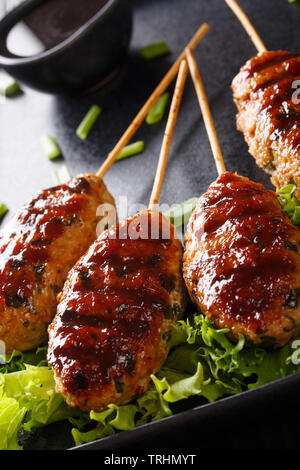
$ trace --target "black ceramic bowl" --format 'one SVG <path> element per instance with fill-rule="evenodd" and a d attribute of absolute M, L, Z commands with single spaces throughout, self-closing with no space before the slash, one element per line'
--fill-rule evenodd
<path fill-rule="evenodd" d="M 107 81 L 115 74 L 127 55 L 132 29 L 132 16 L 130 0 L 109 0 L 105 6 L 78 30 L 68 38 L 51 49 L 36 55 L 28 57 L 17 56 L 8 50 L 6 44 L 7 37 L 12 28 L 35 7 L 43 2 L 43 0 L 28 0 L 10 12 L 0 23 L 0 66 L 22 83 L 37 90 L 49 93 L 76 93 Z"/>

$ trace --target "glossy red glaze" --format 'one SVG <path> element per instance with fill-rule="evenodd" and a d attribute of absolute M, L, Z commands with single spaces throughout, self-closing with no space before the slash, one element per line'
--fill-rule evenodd
<path fill-rule="evenodd" d="M 272 182 L 279 189 L 293 180 L 300 188 L 300 95 L 300 55 L 282 51 L 274 52 L 270 51 L 259 54 L 248 61 L 235 78 L 232 85 L 235 99 L 239 112 L 237 118 L 238 129 L 244 132 L 245 139 L 249 145 L 249 151 L 255 158 L 258 164 L 268 172 L 272 174 Z M 300 198 L 300 192 L 297 187 L 296 195 Z"/>
<path fill-rule="evenodd" d="M 282 211 L 274 192 L 265 190 L 262 185 L 228 172 L 220 177 L 201 198 L 199 206 L 194 213 L 189 225 L 189 231 L 192 235 L 192 243 L 188 250 L 194 254 L 192 261 L 184 265 L 184 273 L 190 289 L 194 285 L 193 293 L 196 299 L 200 295 L 200 303 L 205 306 L 205 310 L 214 317 L 214 312 L 220 312 L 219 324 L 222 324 L 222 319 L 227 326 L 237 322 L 254 331 L 264 326 L 264 313 L 278 302 L 282 308 L 288 300 L 294 283 L 293 278 L 296 270 L 295 253 L 287 248 L 288 241 L 298 239 L 297 228 L 292 225 L 289 219 Z M 274 318 L 277 313 L 274 307 Z"/>

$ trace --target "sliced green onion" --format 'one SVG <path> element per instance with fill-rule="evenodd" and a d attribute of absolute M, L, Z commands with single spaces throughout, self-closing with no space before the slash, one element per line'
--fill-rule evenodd
<path fill-rule="evenodd" d="M 151 60 L 156 58 L 170 54 L 170 50 L 169 48 L 164 41 L 158 41 L 145 47 L 140 50 L 140 54 L 143 58 L 147 60 Z"/>
<path fill-rule="evenodd" d="M 1 203 L 0 206 L 0 218 L 1 220 L 8 211 L 8 207 L 3 203 Z"/>
<path fill-rule="evenodd" d="M 86 140 L 91 130 L 102 111 L 102 110 L 99 105 L 95 105 L 90 108 L 90 109 L 78 127 L 76 131 L 77 136 L 82 140 Z"/>
<path fill-rule="evenodd" d="M 278 193 L 276 194 L 293 194 L 295 191 L 297 187 L 295 184 L 289 184 L 285 186 L 276 192 Z"/>
<path fill-rule="evenodd" d="M 175 205 L 169 210 L 164 213 L 164 216 L 168 218 L 172 224 L 177 227 L 185 225 L 189 220 L 197 205 L 200 199 L 195 197 L 188 200 L 180 204 Z"/>
<path fill-rule="evenodd" d="M 145 145 L 143 141 L 138 141 L 136 142 L 131 144 L 123 148 L 123 149 L 120 153 L 116 159 L 116 161 L 119 161 L 124 159 L 141 153 L 144 151 Z"/>
<path fill-rule="evenodd" d="M 0 94 L 9 97 L 14 95 L 21 91 L 18 83 L 16 82 L 14 78 L 10 76 L 7 72 L 3 71 L 0 71 Z"/>
<path fill-rule="evenodd" d="M 58 158 L 62 155 L 61 151 L 56 141 L 53 137 L 44 135 L 40 139 L 41 145 L 45 154 L 50 160 L 54 160 Z"/>
<path fill-rule="evenodd" d="M 170 94 L 167 92 L 162 95 L 151 109 L 148 114 L 146 120 L 147 124 L 152 125 L 153 125 L 161 121 L 164 117 L 169 100 Z"/>
<path fill-rule="evenodd" d="M 56 180 L 57 184 L 60 185 L 67 183 L 72 178 L 68 168 L 66 165 L 62 165 L 58 170 L 54 171 L 54 173 Z"/>

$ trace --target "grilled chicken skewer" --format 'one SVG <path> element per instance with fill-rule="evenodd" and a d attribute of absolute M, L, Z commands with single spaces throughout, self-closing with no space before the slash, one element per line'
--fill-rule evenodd
<path fill-rule="evenodd" d="M 234 78 L 232 85 L 234 100 L 238 108 L 237 127 L 244 135 L 245 139 L 249 146 L 249 152 L 256 160 L 257 164 L 272 176 L 271 181 L 278 189 L 292 182 L 297 185 L 296 196 L 300 197 L 300 109 L 300 102 L 297 90 L 297 82 L 300 78 L 300 67 L 299 54 L 283 51 L 268 51 L 247 17 L 235 0 L 225 0 L 242 23 L 259 52 L 258 55 L 249 60 L 241 69 L 239 74 Z"/>
<path fill-rule="evenodd" d="M 95 239 L 97 225 L 102 219 L 96 216 L 98 206 L 105 204 L 114 205 L 114 201 L 102 180 L 95 175 L 82 174 L 63 185 L 42 191 L 19 211 L 0 233 L 0 340 L 4 341 L 7 355 L 14 350 L 25 351 L 38 347 L 46 338 L 48 325 L 55 315 L 57 302 L 56 297 L 62 286 L 69 270 Z"/>
<path fill-rule="evenodd" d="M 57 303 L 56 298 L 58 292 L 62 289 L 65 278 L 71 268 L 96 238 L 96 227 L 100 227 L 101 216 L 95 216 L 98 206 L 109 204 L 114 205 L 114 201 L 102 180 L 122 149 L 128 142 L 143 122 L 149 111 L 158 98 L 168 87 L 178 72 L 184 51 L 151 95 L 106 160 L 96 175 L 84 174 L 73 179 L 68 184 L 43 191 L 19 211 L 10 223 L 0 233 L 0 340 L 4 341 L 7 354 L 15 350 L 25 351 L 36 348 L 45 340 L 48 325 L 55 315 Z M 189 46 L 194 49 L 210 28 L 207 24 L 203 24 L 190 41 Z"/>
<path fill-rule="evenodd" d="M 300 286 L 300 230 L 293 226 L 289 218 L 282 210 L 275 193 L 267 190 L 260 184 L 255 183 L 246 178 L 225 171 L 225 165 L 220 163 L 222 159 L 216 134 L 213 124 L 200 74 L 193 54 L 187 50 L 188 60 L 206 124 L 215 158 L 219 163 L 219 177 L 199 200 L 198 206 L 190 219 L 185 237 L 185 248 L 183 271 L 186 284 L 191 298 L 200 310 L 220 328 L 229 328 L 231 337 L 238 341 L 239 334 L 243 334 L 249 345 L 258 344 L 275 347 L 281 347 L 300 330 L 300 308 L 297 298 Z"/>
<path fill-rule="evenodd" d="M 104 411 L 111 402 L 120 405 L 128 403 L 135 396 L 142 394 L 149 386 L 151 374 L 155 374 L 161 367 L 167 357 L 167 342 L 172 326 L 183 314 L 186 304 L 185 289 L 182 277 L 182 246 L 176 236 L 176 230 L 165 217 L 156 211 L 159 195 L 168 157 L 171 140 L 179 109 L 187 74 L 187 65 L 185 60 L 180 68 L 160 157 L 156 178 L 149 208 L 106 231 L 100 236 L 70 272 L 63 290 L 58 297 L 59 303 L 56 317 L 49 328 L 48 361 L 54 371 L 57 392 L 62 394 L 69 405 L 78 407 L 85 411 Z"/>

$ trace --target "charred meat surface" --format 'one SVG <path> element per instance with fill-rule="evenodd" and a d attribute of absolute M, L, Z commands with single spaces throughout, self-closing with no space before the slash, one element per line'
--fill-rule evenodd
<path fill-rule="evenodd" d="M 300 198 L 300 95 L 299 91 L 300 69 L 300 56 L 286 51 L 260 53 L 248 61 L 233 81 L 232 87 L 235 101 L 238 108 L 237 123 L 238 129 L 243 132 L 251 154 L 256 160 L 258 165 L 272 175 L 272 182 L 278 189 L 294 181 L 298 188 L 296 194 Z"/>
<path fill-rule="evenodd" d="M 160 369 L 167 356 L 167 340 L 173 325 L 182 315 L 186 304 L 185 288 L 182 276 L 182 247 L 176 236 L 175 230 L 168 220 L 156 212 L 144 211 L 102 234 L 70 272 L 63 290 L 59 296 L 58 313 L 49 328 L 49 337 L 48 360 L 54 371 L 57 392 L 62 393 L 69 406 L 77 406 L 86 411 L 93 410 L 104 410 L 111 402 L 119 405 L 127 403 L 136 396 L 142 394 L 149 386 L 150 376 Z"/>
<path fill-rule="evenodd" d="M 275 193 L 267 190 L 260 184 L 254 183 L 248 179 L 228 172 L 218 178 L 200 199 L 199 204 L 190 220 L 185 238 L 186 247 L 183 270 L 186 284 L 191 297 L 201 312 L 211 319 L 218 328 L 230 328 L 231 337 L 237 340 L 239 334 L 243 334 L 250 345 L 257 344 L 274 347 L 282 346 L 299 331 L 300 321 L 300 306 L 298 297 L 300 293 L 300 233 L 298 228 L 293 226 L 288 216 L 283 213 Z"/>
<path fill-rule="evenodd" d="M 0 340 L 4 341 L 7 353 L 15 349 L 22 351 L 33 349 L 40 345 L 47 335 L 47 328 L 56 313 L 56 296 L 63 286 L 67 273 L 79 258 L 96 238 L 96 227 L 100 219 L 96 214 L 97 207 L 104 203 L 114 204 L 114 200 L 108 192 L 103 182 L 94 175 L 79 175 L 67 184 L 42 191 L 28 204 L 22 208 L 0 233 Z"/>

